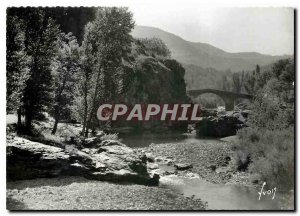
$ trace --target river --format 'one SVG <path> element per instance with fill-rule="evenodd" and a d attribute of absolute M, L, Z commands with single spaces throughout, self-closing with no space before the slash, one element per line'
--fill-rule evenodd
<path fill-rule="evenodd" d="M 161 177 L 160 187 L 165 188 L 169 188 L 190 197 L 193 196 L 207 202 L 207 209 L 212 210 L 279 210 L 280 208 L 279 200 L 281 195 L 277 192 L 273 201 L 271 196 L 262 196 L 260 200 L 258 200 L 260 190 L 254 187 L 240 185 L 238 184 L 217 184 L 211 183 L 202 178 L 189 178 L 179 177 L 175 175 Z M 144 134 L 119 134 L 124 143 L 134 148 L 146 147 L 153 143 L 154 145 L 161 144 L 173 144 L 193 142 L 195 144 L 204 142 L 208 145 L 216 145 L 217 142 L 222 142 L 221 140 L 213 139 L 202 139 L 198 138 L 194 135 L 188 134 L 177 134 L 171 133 L 155 134 L 148 133 Z"/>

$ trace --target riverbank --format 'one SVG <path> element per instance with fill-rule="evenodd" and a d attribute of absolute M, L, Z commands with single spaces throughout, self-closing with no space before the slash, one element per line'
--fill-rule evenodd
<path fill-rule="evenodd" d="M 161 142 L 156 142 L 148 147 L 136 148 L 134 150 L 146 153 L 149 171 L 156 171 L 154 164 L 159 164 L 160 186 L 152 187 L 142 185 L 119 183 L 119 184 L 101 181 L 88 180 L 81 177 L 71 177 L 43 178 L 31 180 L 7 182 L 7 209 L 12 210 L 131 210 L 204 210 L 209 209 L 246 210 L 263 209 L 261 210 L 281 209 L 277 201 L 282 197 L 277 193 L 275 202 L 265 197 L 263 201 L 258 201 L 257 192 L 260 185 L 259 180 L 253 182 L 253 177 L 247 172 L 236 172 L 234 153 L 232 149 L 234 137 L 219 140 L 215 139 L 199 139 L 191 137 L 184 140 Z M 186 164 L 191 165 L 182 170 L 175 168 L 179 164 Z M 168 159 L 168 164 L 164 165 L 164 159 Z"/>
<path fill-rule="evenodd" d="M 217 209 L 256 209 L 257 203 L 250 200 L 254 198 L 257 202 L 257 189 L 260 181 L 251 177 L 248 172 L 237 172 L 233 148 L 234 137 L 222 139 L 199 139 L 191 134 L 174 134 L 169 136 L 141 137 L 138 133 L 135 137 L 120 137 L 124 142 L 133 145 L 134 152 L 146 154 L 148 173 L 159 171 L 160 183 L 158 187 L 151 187 L 142 185 L 118 183 L 118 184 L 101 181 L 88 180 L 81 177 L 68 177 L 46 178 L 7 182 L 7 208 L 11 210 L 94 210 L 194 210 Z M 260 204 L 262 209 L 278 209 L 264 202 Z M 232 194 L 238 200 L 225 207 L 225 200 L 232 199 Z M 216 196 L 222 190 L 223 197 Z M 250 190 L 252 195 L 247 195 Z M 237 205 L 238 201 L 243 202 Z M 235 188 L 240 186 L 243 188 Z"/>
<path fill-rule="evenodd" d="M 181 142 L 166 143 L 156 144 L 152 144 L 148 147 L 141 148 L 140 150 L 153 155 L 156 157 L 171 158 L 176 163 L 183 163 L 192 165 L 191 169 L 179 172 L 182 174 L 189 172 L 197 173 L 201 178 L 209 182 L 217 184 L 236 184 L 256 187 L 259 182 L 259 176 L 251 175 L 246 172 L 238 172 L 237 169 L 236 155 L 232 148 L 235 137 L 231 137 L 226 139 L 216 140 L 218 139 L 202 139 L 200 141 L 192 135 L 188 135 L 192 137 Z"/>
<path fill-rule="evenodd" d="M 100 181 L 94 181 L 79 177 L 61 177 L 57 178 L 53 178 L 16 181 L 7 183 L 7 209 L 12 210 L 205 210 L 205 205 L 200 199 L 185 197 L 170 189 L 165 188 L 153 187 L 131 184 L 117 184 Z"/>

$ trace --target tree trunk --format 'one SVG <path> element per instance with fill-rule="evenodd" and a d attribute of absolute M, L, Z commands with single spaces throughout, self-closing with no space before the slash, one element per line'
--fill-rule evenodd
<path fill-rule="evenodd" d="M 21 127 L 21 108 L 18 108 L 17 113 L 18 117 L 17 126 L 19 130 Z"/>
<path fill-rule="evenodd" d="M 87 138 L 88 138 L 89 128 L 87 126 L 85 132 L 84 136 Z"/>
<path fill-rule="evenodd" d="M 83 124 L 82 135 L 84 135 L 86 129 L 87 119 L 87 109 L 88 111 L 87 102 L 87 97 L 85 94 L 84 103 L 84 109 Z"/>
<path fill-rule="evenodd" d="M 32 116 L 32 112 L 30 108 L 29 107 L 26 111 L 25 116 L 25 130 L 27 134 L 30 134 L 31 132 Z"/>
<path fill-rule="evenodd" d="M 59 121 L 58 117 L 57 119 L 56 117 L 55 120 L 54 126 L 51 133 L 52 134 L 54 135 L 56 132 Z"/>
<path fill-rule="evenodd" d="M 97 77 L 96 84 L 95 88 L 92 102 L 91 111 L 87 120 L 86 125 L 87 125 L 86 128 L 85 137 L 89 136 L 88 135 L 88 131 L 89 127 L 91 127 L 92 122 L 92 118 L 94 114 L 95 112 L 96 114 L 96 104 L 98 88 L 100 84 L 99 82 L 100 80 L 100 72 L 99 70 Z"/>
<path fill-rule="evenodd" d="M 84 88 L 84 111 L 83 122 L 82 135 L 84 136 L 86 128 L 87 123 L 88 107 L 87 97 L 88 93 L 88 79 L 85 79 Z"/>

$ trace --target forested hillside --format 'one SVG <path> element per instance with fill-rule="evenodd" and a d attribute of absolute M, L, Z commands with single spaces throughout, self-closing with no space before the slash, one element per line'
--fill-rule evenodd
<path fill-rule="evenodd" d="M 238 71 L 247 70 L 253 70 L 257 64 L 260 65 L 265 65 L 273 63 L 277 60 L 289 57 L 290 56 L 278 56 L 264 55 L 259 53 L 251 52 L 230 53 L 213 46 L 209 44 L 197 42 L 193 42 L 187 41 L 174 34 L 164 31 L 158 28 L 151 27 L 145 26 L 136 26 L 132 33 L 134 37 L 141 38 L 147 38 L 156 37 L 162 39 L 166 43 L 170 50 L 173 58 L 184 64 L 190 65 L 190 64 L 202 67 L 203 68 L 212 68 L 225 71 L 229 69 L 234 72 Z M 201 38 L 198 39 L 201 41 Z"/>

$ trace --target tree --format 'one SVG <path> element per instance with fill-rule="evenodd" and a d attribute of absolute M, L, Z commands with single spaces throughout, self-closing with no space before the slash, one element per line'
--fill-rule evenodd
<path fill-rule="evenodd" d="M 15 15 L 24 22 L 25 34 L 25 50 L 28 55 L 31 56 L 31 60 L 28 65 L 29 69 L 29 78 L 26 82 L 26 86 L 24 92 L 23 106 L 25 113 L 25 125 L 27 133 L 30 133 L 32 121 L 33 119 L 38 118 L 41 112 L 48 110 L 53 101 L 53 76 L 51 68 L 52 62 L 56 54 L 58 46 L 57 45 L 57 41 L 59 33 L 58 25 L 56 25 L 53 19 L 46 16 L 43 8 L 29 8 L 12 8 L 9 12 Z"/>
<path fill-rule="evenodd" d="M 248 93 L 254 95 L 255 95 L 256 79 L 255 73 L 254 71 L 252 72 L 248 72 L 245 76 L 245 83 L 244 85 L 247 92 Z"/>
<path fill-rule="evenodd" d="M 295 122 L 294 109 L 294 99 L 293 101 L 294 89 L 292 84 L 294 81 L 294 69 L 293 60 L 290 59 L 286 60 L 280 60 L 260 71 L 256 69 L 251 75 L 255 79 L 254 86 L 255 92 L 253 101 L 249 106 L 252 111 L 249 115 L 247 123 L 248 127 L 238 131 L 239 146 L 239 150 L 245 151 L 251 158 L 252 165 L 248 168 L 253 172 L 259 173 L 264 181 L 270 182 L 270 185 L 279 185 L 287 191 L 293 188 L 294 184 L 293 180 L 294 174 L 293 170 L 294 162 L 294 126 Z M 286 179 L 292 179 L 289 181 Z"/>
<path fill-rule="evenodd" d="M 52 134 L 56 133 L 58 122 L 63 118 L 68 118 L 65 116 L 70 116 L 72 104 L 73 104 L 75 88 L 76 79 L 76 75 L 79 70 L 80 66 L 79 59 L 79 46 L 75 37 L 71 33 L 67 34 L 61 33 L 59 40 L 59 48 L 57 56 L 53 64 L 53 68 L 55 76 L 54 83 L 55 90 L 54 105 L 53 110 L 55 122 L 53 127 Z"/>
<path fill-rule="evenodd" d="M 228 75 L 226 74 L 222 74 L 221 83 L 221 87 L 222 85 L 221 89 L 224 91 L 231 91 L 231 84 L 229 80 L 228 79 Z"/>
<path fill-rule="evenodd" d="M 89 23 L 85 27 L 85 32 L 83 41 L 82 45 L 80 49 L 80 57 L 81 69 L 78 74 L 78 82 L 76 90 L 77 98 L 75 101 L 75 106 L 74 111 L 76 118 L 81 120 L 83 126 L 82 130 L 82 134 L 84 134 L 86 129 L 87 118 L 90 108 L 91 101 L 90 101 L 92 89 L 94 85 L 95 81 L 95 74 L 93 69 L 95 62 L 95 55 L 94 50 L 95 44 L 91 44 L 96 41 L 92 39 L 92 35 L 88 33 L 90 32 L 93 24 Z"/>
<path fill-rule="evenodd" d="M 240 73 L 238 72 L 234 73 L 232 75 L 232 82 L 233 92 L 238 93 L 240 93 L 242 86 L 241 78 L 240 77 Z"/>
<path fill-rule="evenodd" d="M 18 128 L 20 128 L 21 122 L 21 112 L 20 108 L 23 96 L 23 92 L 25 87 L 26 82 L 29 76 L 29 70 L 28 66 L 30 58 L 25 50 L 25 42 L 24 23 L 18 17 L 14 16 L 7 16 L 7 31 L 6 35 L 7 53 L 6 57 L 7 61 L 6 67 L 7 87 L 6 95 L 7 99 L 7 112 L 11 112 L 18 111 Z"/>
<path fill-rule="evenodd" d="M 255 74 L 257 76 L 261 75 L 260 74 L 260 66 L 258 65 L 256 65 Z"/>
<path fill-rule="evenodd" d="M 157 38 L 149 38 L 151 39 L 145 38 L 140 38 L 142 39 L 138 39 L 137 41 L 142 43 L 145 47 L 150 53 L 152 55 L 157 55 L 165 57 L 169 57 L 171 56 L 171 52 L 167 46 L 161 39 Z"/>
<path fill-rule="evenodd" d="M 129 53 L 131 52 L 131 44 L 133 39 L 130 33 L 134 26 L 134 22 L 132 18 L 132 13 L 129 12 L 127 8 L 119 8 L 114 7 L 110 8 L 99 8 L 96 13 L 96 17 L 94 21 L 88 24 L 85 30 L 83 45 L 84 62 L 83 67 L 84 68 L 83 75 L 85 77 L 89 76 L 94 78 L 95 81 L 92 87 L 87 85 L 86 83 L 83 83 L 83 95 L 84 100 L 83 129 L 85 129 L 85 136 L 87 136 L 89 128 L 94 129 L 93 119 L 95 120 L 97 108 L 101 102 L 111 102 L 116 99 L 120 85 L 122 82 L 121 78 L 122 70 L 122 60 L 127 58 Z M 90 97 L 91 102 L 89 105 L 87 102 Z"/>
<path fill-rule="evenodd" d="M 257 86 L 258 84 L 257 79 L 258 81 L 260 76 L 261 78 L 260 67 L 259 65 L 256 65 L 255 70 L 251 72 L 248 72 L 245 76 L 244 83 L 243 81 L 246 91 L 250 94 L 255 95 L 256 93 Z"/>

